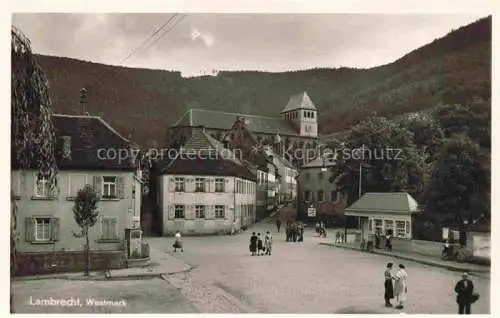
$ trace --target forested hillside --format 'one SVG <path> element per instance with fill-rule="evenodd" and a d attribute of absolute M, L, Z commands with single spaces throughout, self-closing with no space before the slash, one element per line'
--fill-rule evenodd
<path fill-rule="evenodd" d="M 176 122 L 186 109 L 201 108 L 273 116 L 277 116 L 292 95 L 305 90 L 318 106 L 321 132 L 328 133 L 344 130 L 375 112 L 379 115 L 388 117 L 429 108 L 439 104 L 466 103 L 476 96 L 488 100 L 491 94 L 491 16 L 452 32 L 444 37 L 414 51 L 391 64 L 369 69 L 338 68 L 276 73 L 241 71 L 237 72 L 219 72 L 217 76 L 182 78 L 178 72 L 117 67 L 58 57 L 38 56 L 38 60 L 50 81 L 55 113 L 80 114 L 79 91 L 83 86 L 88 88 L 88 111 L 92 114 L 100 114 L 126 136 L 131 135 L 134 141 L 144 145 L 155 139 L 160 145 L 165 139 L 166 128 Z"/>

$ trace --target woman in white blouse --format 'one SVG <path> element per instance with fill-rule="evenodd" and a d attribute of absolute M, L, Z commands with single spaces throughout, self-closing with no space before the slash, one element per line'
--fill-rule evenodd
<path fill-rule="evenodd" d="M 403 264 L 400 264 L 398 270 L 395 275 L 394 292 L 394 293 L 396 297 L 397 304 L 398 304 L 396 308 L 399 309 L 403 309 L 403 304 L 406 300 L 407 294 L 407 279 L 408 275 Z"/>

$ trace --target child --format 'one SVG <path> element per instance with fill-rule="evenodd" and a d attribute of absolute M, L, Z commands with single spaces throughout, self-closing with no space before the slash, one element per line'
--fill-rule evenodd
<path fill-rule="evenodd" d="M 272 237 L 269 231 L 267 231 L 265 238 L 265 247 L 266 249 L 265 254 L 267 255 L 271 255 L 272 245 Z"/>
<path fill-rule="evenodd" d="M 261 250 L 263 252 L 264 250 L 262 238 L 260 233 L 258 233 L 257 236 L 257 245 L 258 255 L 262 255 L 264 254 L 261 254 Z"/>

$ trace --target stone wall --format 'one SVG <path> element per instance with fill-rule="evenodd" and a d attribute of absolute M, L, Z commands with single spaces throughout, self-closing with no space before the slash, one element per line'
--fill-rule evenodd
<path fill-rule="evenodd" d="M 441 257 L 442 252 L 444 245 L 442 242 L 427 241 L 419 240 L 409 240 L 394 238 L 392 240 L 393 252 L 405 252 L 417 254 L 425 256 Z M 381 247 L 385 246 L 385 240 L 382 240 Z"/>
<path fill-rule="evenodd" d="M 34 275 L 84 271 L 85 265 L 84 251 L 66 251 L 64 252 L 23 253 L 18 253 L 17 258 L 18 269 L 15 275 L 22 276 Z M 109 269 L 126 268 L 126 259 L 123 251 L 91 251 L 90 271 L 95 271 L 104 270 L 109 262 Z"/>

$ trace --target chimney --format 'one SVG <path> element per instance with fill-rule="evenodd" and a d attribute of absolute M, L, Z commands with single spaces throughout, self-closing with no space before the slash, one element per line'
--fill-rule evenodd
<path fill-rule="evenodd" d="M 81 88 L 80 93 L 80 102 L 82 113 L 82 114 L 86 114 L 87 112 L 87 94 L 88 92 L 86 88 Z"/>

